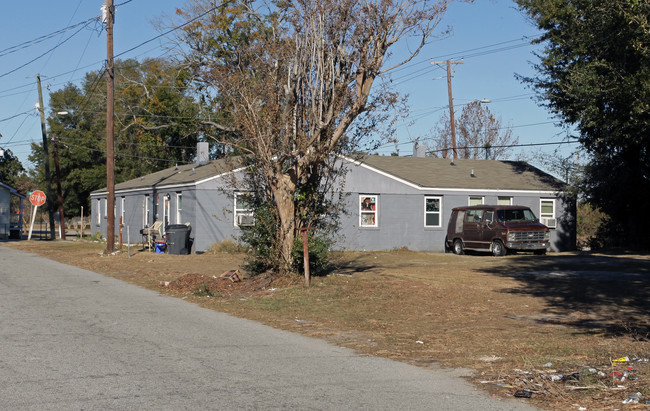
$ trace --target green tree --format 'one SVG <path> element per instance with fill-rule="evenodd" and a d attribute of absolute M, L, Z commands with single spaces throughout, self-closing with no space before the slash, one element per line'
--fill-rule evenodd
<path fill-rule="evenodd" d="M 595 207 L 606 213 L 614 224 L 623 229 L 625 245 L 632 248 L 650 248 L 650 220 L 642 217 L 650 206 L 650 98 L 650 2 L 643 0 L 517 0 L 518 4 L 544 33 L 537 42 L 545 45 L 539 63 L 535 65 L 538 77 L 522 79 L 536 89 L 545 106 L 568 126 L 575 126 L 579 133 L 578 139 L 592 160 L 586 167 L 582 187 L 587 200 Z"/>
<path fill-rule="evenodd" d="M 117 61 L 115 65 L 115 178 L 117 183 L 182 163 L 191 162 L 195 154 L 195 147 L 201 131 L 195 122 L 199 107 L 191 95 L 189 73 L 177 65 L 163 59 L 147 59 L 141 62 L 135 60 Z M 80 87 L 70 84 L 50 94 L 50 114 L 48 118 L 48 137 L 57 139 L 62 178 L 64 209 L 65 215 L 78 215 L 81 206 L 89 210 L 89 192 L 106 186 L 106 107 L 106 84 L 104 71 L 88 72 Z M 42 143 L 33 144 L 30 159 L 35 165 L 34 176 L 36 181 L 45 182 Z M 49 168 L 54 174 L 54 165 Z M 54 151 L 49 148 L 51 158 Z"/>
<path fill-rule="evenodd" d="M 338 179 L 332 177 L 341 169 L 333 163 L 337 154 L 359 150 L 366 143 L 363 139 L 393 114 L 402 100 L 389 87 L 388 71 L 412 59 L 430 38 L 446 9 L 449 0 L 422 1 L 418 0 L 383 1 L 319 0 L 277 1 L 266 11 L 253 9 L 261 2 L 249 1 L 226 3 L 216 8 L 210 0 L 199 0 L 181 14 L 185 18 L 203 16 L 184 27 L 179 39 L 186 50 L 185 61 L 194 71 L 205 101 L 211 101 L 214 112 L 221 114 L 227 123 L 214 122 L 215 138 L 220 143 L 250 155 L 250 174 L 254 174 L 252 191 L 260 195 L 268 205 L 262 209 L 272 212 L 271 221 L 277 222 L 272 245 L 281 269 L 289 271 L 292 267 L 294 239 L 299 228 L 321 222 L 319 211 L 328 191 Z M 414 41 L 412 48 L 407 47 L 388 65 L 386 61 L 396 43 L 410 39 Z"/>
<path fill-rule="evenodd" d="M 17 157 L 14 156 L 12 150 L 6 149 L 0 159 L 0 181 L 20 190 L 19 184 L 20 180 L 20 176 L 24 174 L 25 170 L 22 164 Z"/>

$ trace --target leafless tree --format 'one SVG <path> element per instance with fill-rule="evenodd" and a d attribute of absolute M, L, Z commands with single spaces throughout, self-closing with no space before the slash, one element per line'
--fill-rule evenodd
<path fill-rule="evenodd" d="M 179 13 L 187 19 L 203 16 L 186 26 L 179 39 L 186 51 L 185 59 L 194 69 L 205 99 L 213 104 L 213 112 L 219 112 L 222 119 L 212 135 L 215 140 L 241 154 L 250 154 L 255 163 L 252 168 L 265 183 L 266 195 L 275 202 L 279 225 L 277 235 L 281 257 L 287 265 L 291 263 L 291 250 L 296 232 L 305 222 L 296 195 L 299 186 L 320 187 L 323 176 L 332 170 L 328 161 L 337 154 L 357 150 L 366 135 L 375 130 L 401 100 L 387 85 L 387 72 L 411 60 L 430 39 L 451 0 L 300 0 L 275 2 L 264 10 L 252 8 L 260 2 L 230 2 L 220 5 L 208 0 L 195 0 L 191 6 Z M 401 49 L 399 55 L 391 57 L 389 52 L 397 43 L 415 40 L 415 45 L 409 50 Z"/>
<path fill-rule="evenodd" d="M 478 101 L 474 101 L 464 106 L 460 116 L 456 118 L 457 144 L 458 157 L 466 159 L 507 159 L 512 151 L 512 149 L 519 141 L 518 137 L 514 136 L 511 127 L 503 126 L 501 118 L 496 118 L 491 112 L 488 107 Z M 451 155 L 452 151 L 450 124 L 449 117 L 443 114 L 434 131 L 435 136 L 430 146 L 433 155 L 445 158 Z"/>

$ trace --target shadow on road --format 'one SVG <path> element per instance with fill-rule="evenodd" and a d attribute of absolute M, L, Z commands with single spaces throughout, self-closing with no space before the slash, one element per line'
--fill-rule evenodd
<path fill-rule="evenodd" d="M 576 327 L 586 333 L 603 333 L 607 335 L 626 335 L 639 340 L 648 340 L 650 336 L 650 306 L 648 299 L 650 292 L 650 259 L 636 256 L 579 254 L 575 255 L 524 256 L 504 259 L 502 264 L 482 271 L 490 274 L 514 278 L 521 284 L 517 287 L 501 290 L 505 292 L 529 295 L 545 299 L 548 308 L 544 310 L 544 316 L 530 320 L 546 323 L 554 323 Z"/>

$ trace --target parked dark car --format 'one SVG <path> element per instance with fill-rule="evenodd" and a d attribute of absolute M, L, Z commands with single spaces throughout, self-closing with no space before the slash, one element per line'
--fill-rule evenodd
<path fill-rule="evenodd" d="M 453 208 L 447 231 L 446 248 L 460 255 L 466 250 L 487 251 L 496 256 L 503 256 L 509 251 L 531 251 L 537 254 L 545 254 L 550 245 L 550 233 L 548 227 L 540 222 L 530 208 L 522 206 L 480 205 Z"/>

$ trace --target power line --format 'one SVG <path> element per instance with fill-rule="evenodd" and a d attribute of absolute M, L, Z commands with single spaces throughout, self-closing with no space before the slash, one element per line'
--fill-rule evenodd
<path fill-rule="evenodd" d="M 80 28 L 70 36 L 45 52 L 29 61 L 11 70 L 4 73 L 0 74 L 0 78 L 4 77 L 21 69 L 41 58 L 53 51 L 69 40 L 77 34 L 90 23 L 88 23 Z"/>
<path fill-rule="evenodd" d="M 0 51 L 0 57 L 16 52 L 40 43 L 50 39 L 80 26 L 86 26 L 91 22 L 98 19 L 97 16 L 86 20 L 45 35 L 39 37 L 17 45 L 9 47 Z"/>
<path fill-rule="evenodd" d="M 119 57 L 136 49 L 144 45 L 156 40 L 169 34 L 188 25 L 193 22 L 207 15 L 220 7 L 225 3 L 216 6 L 193 18 L 178 26 L 176 26 L 162 33 L 161 34 L 143 42 L 137 45 L 114 56 L 114 58 Z"/>
<path fill-rule="evenodd" d="M 20 116 L 23 115 L 31 113 L 33 109 L 31 109 L 26 111 L 25 111 L 6 118 L 0 119 L 0 123 L 1 122 L 7 121 Z"/>
<path fill-rule="evenodd" d="M 149 160 L 165 162 L 172 163 L 185 164 L 189 164 L 192 162 L 185 162 L 171 159 L 167 159 L 152 157 L 133 155 L 122 153 L 116 152 L 114 156 L 121 158 L 130 158 L 144 160 Z M 86 147 L 88 146 L 82 146 L 70 143 L 63 143 L 64 145 L 94 152 L 97 152 L 106 155 L 106 151 L 105 149 Z"/>

